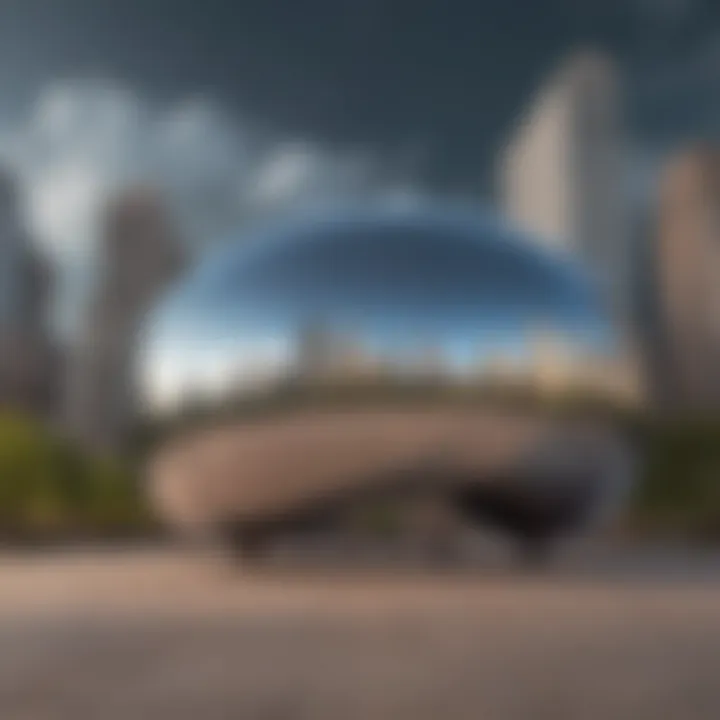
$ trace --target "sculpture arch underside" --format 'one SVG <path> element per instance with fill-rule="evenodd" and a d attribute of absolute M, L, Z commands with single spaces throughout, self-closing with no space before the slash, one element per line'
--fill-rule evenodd
<path fill-rule="evenodd" d="M 494 525 L 524 542 L 541 542 L 581 530 L 619 501 L 629 481 L 629 460 L 623 444 L 600 423 L 561 420 L 539 415 L 461 410 L 415 408 L 411 410 L 305 411 L 278 419 L 236 423 L 177 438 L 159 450 L 150 468 L 150 487 L 156 508 L 167 523 L 183 533 L 225 532 L 250 553 L 275 533 L 329 526 L 347 514 L 348 508 L 377 501 L 438 497 L 470 523 Z"/>

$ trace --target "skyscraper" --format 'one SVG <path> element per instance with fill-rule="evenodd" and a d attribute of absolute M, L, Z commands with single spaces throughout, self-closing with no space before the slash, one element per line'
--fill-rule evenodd
<path fill-rule="evenodd" d="M 20 210 L 20 195 L 18 186 L 12 176 L 0 170 L 0 326 L 3 330 L 20 328 L 37 327 L 44 324 L 46 305 L 49 287 L 49 269 L 33 246 L 23 225 Z"/>
<path fill-rule="evenodd" d="M 622 129 L 620 92 L 617 71 L 608 57 L 595 51 L 582 51 L 570 56 L 541 88 L 507 145 L 499 164 L 499 189 L 502 203 L 507 214 L 516 224 L 546 239 L 547 243 L 576 256 L 593 272 L 610 306 L 622 322 L 626 321 L 628 310 L 630 261 L 627 218 L 623 205 Z"/>
<path fill-rule="evenodd" d="M 80 441 L 97 450 L 114 451 L 121 449 L 131 430 L 137 409 L 134 383 L 136 354 L 143 320 L 158 295 L 182 267 L 182 253 L 176 232 L 161 201 L 152 190 L 145 188 L 130 188 L 114 199 L 106 210 L 95 290 L 90 301 L 83 334 L 73 361 L 67 395 L 69 428 Z"/>
<path fill-rule="evenodd" d="M 656 350 L 662 372 L 660 392 L 672 406 L 693 411 L 720 410 L 720 276 L 720 148 L 699 147 L 680 155 L 669 163 L 661 183 L 654 262 L 654 275 L 661 332 L 661 344 Z"/>
<path fill-rule="evenodd" d="M 21 221 L 19 187 L 11 175 L 0 171 L 0 406 L 23 411 L 47 420 L 56 410 L 56 392 L 59 380 L 58 355 L 49 335 L 46 319 L 50 282 L 49 268 L 32 245 Z"/>
<path fill-rule="evenodd" d="M 20 314 L 23 296 L 22 285 L 23 268 L 25 261 L 25 251 L 24 240 L 18 224 L 17 201 L 17 193 L 15 185 L 10 177 L 3 174 L 0 178 L 0 251 L 2 258 L 0 265 L 0 326 L 4 329 L 21 324 Z"/>

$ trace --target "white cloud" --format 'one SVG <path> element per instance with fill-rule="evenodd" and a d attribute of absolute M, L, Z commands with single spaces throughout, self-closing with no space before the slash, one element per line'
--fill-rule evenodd
<path fill-rule="evenodd" d="M 257 184 L 254 190 L 259 202 L 272 202 L 279 198 L 284 198 L 296 194 L 319 169 L 310 150 L 302 145 L 290 145 L 279 149 L 271 155 L 259 175 Z"/>
<path fill-rule="evenodd" d="M 347 194 L 350 190 L 357 192 L 363 189 L 369 189 L 373 178 L 373 163 L 369 158 L 356 156 L 342 157 L 333 156 L 309 145 L 295 142 L 280 145 L 268 154 L 259 170 L 255 184 L 251 191 L 251 199 L 260 206 L 284 204 L 306 200 L 310 197 Z"/>
<path fill-rule="evenodd" d="M 141 378 L 142 387 L 148 410 L 152 412 L 164 412 L 176 409 L 190 397 L 210 400 L 225 397 L 230 393 L 260 391 L 286 374 L 291 362 L 293 349 L 287 338 L 270 336 L 255 338 L 250 342 L 233 338 L 178 353 L 171 350 L 172 345 L 159 344 L 145 349 L 146 354 L 141 364 L 144 374 Z"/>
<path fill-rule="evenodd" d="M 338 155 L 304 142 L 262 142 L 215 103 L 199 97 L 167 107 L 152 106 L 124 87 L 101 82 L 65 82 L 48 87 L 38 98 L 21 124 L 0 135 L 0 156 L 15 167 L 26 189 L 28 222 L 35 236 L 62 268 L 59 319 L 71 327 L 87 282 L 78 282 L 78 278 L 88 279 L 97 243 L 99 212 L 109 196 L 132 182 L 149 182 L 165 192 L 186 236 L 199 247 L 231 232 L 250 216 L 265 214 L 294 203 L 366 192 L 376 182 L 373 160 L 358 154 Z"/>

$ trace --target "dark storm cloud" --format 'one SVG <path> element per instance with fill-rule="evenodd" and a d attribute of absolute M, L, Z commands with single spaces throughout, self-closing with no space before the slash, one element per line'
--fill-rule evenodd
<path fill-rule="evenodd" d="M 444 0 L 137 0 L 4 0 L 0 7 L 0 87 L 9 105 L 31 95 L 44 83 L 57 77 L 93 75 L 126 81 L 145 94 L 162 100 L 199 92 L 210 95 L 262 127 L 327 143 L 368 144 L 380 147 L 424 147 L 412 170 L 444 185 L 475 183 L 486 177 L 492 157 L 539 80 L 568 49 L 588 42 L 610 49 L 628 70 L 631 122 L 641 134 L 671 136 L 711 125 L 708 114 L 716 111 L 701 100 L 718 84 L 717 64 L 703 63 L 703 51 L 711 52 L 720 27 L 720 2 L 698 0 Z"/>

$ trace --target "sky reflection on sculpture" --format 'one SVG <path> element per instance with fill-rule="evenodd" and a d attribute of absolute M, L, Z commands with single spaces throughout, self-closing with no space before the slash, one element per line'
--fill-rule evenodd
<path fill-rule="evenodd" d="M 401 362 L 430 348 L 438 351 L 447 367 L 460 371 L 500 352 L 522 358 L 530 332 L 553 331 L 583 346 L 605 352 L 612 348 L 613 335 L 589 281 L 570 259 L 539 250 L 536 243 L 487 216 L 475 216 L 431 207 L 390 211 L 377 208 L 336 213 L 319 218 L 297 220 L 249 238 L 237 237 L 180 283 L 151 318 L 143 348 L 142 377 L 151 404 L 177 402 L 187 393 L 240 387 L 287 371 L 296 360 L 298 336 L 308 325 L 320 326 L 355 342 L 375 354 Z"/>

